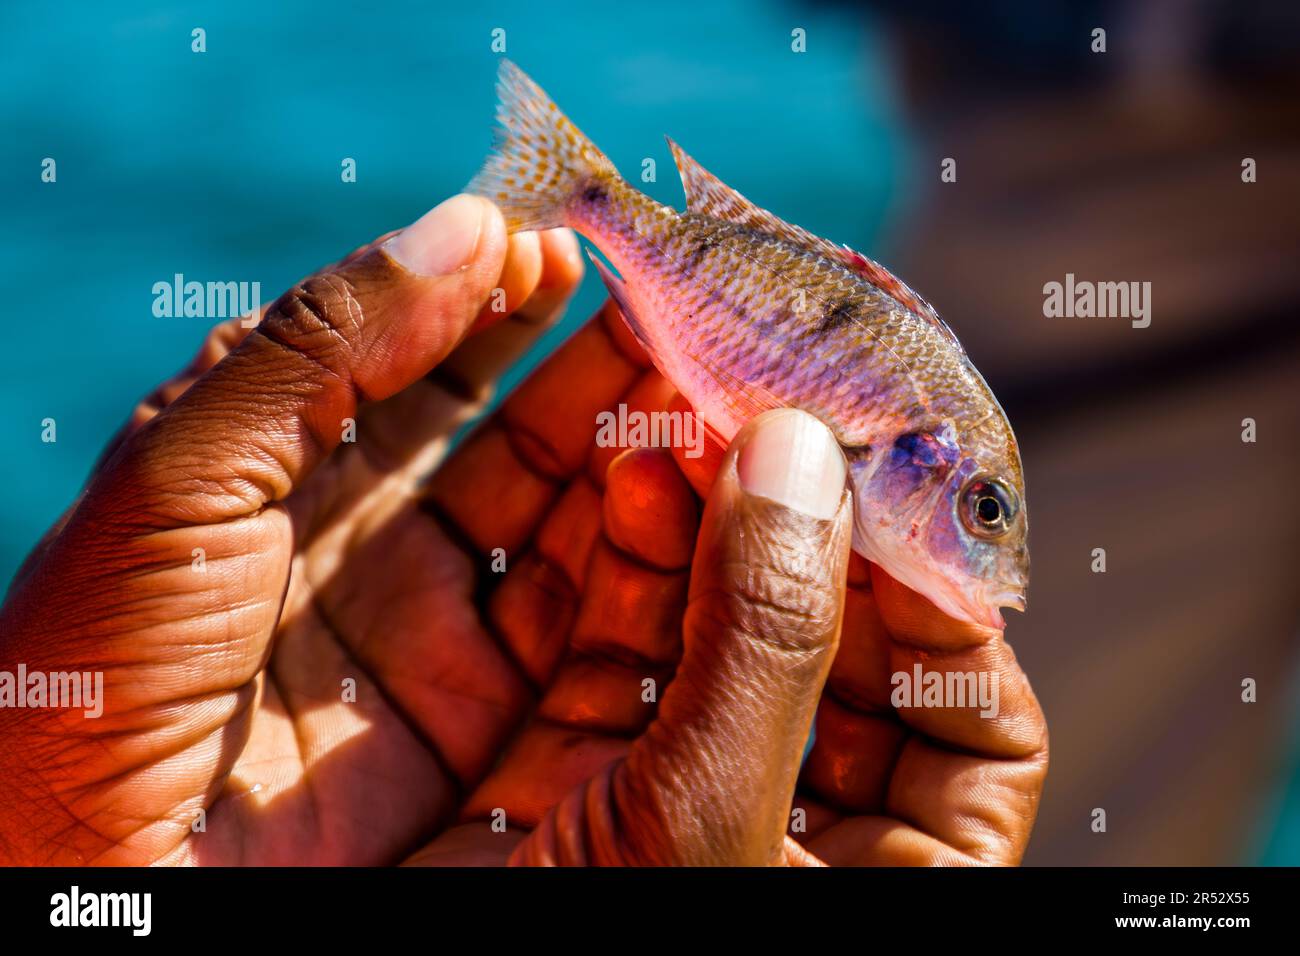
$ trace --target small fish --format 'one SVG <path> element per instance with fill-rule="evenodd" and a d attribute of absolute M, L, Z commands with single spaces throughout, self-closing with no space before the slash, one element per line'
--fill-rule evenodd
<path fill-rule="evenodd" d="M 528 76 L 505 60 L 498 76 L 499 126 L 494 152 L 467 189 L 498 204 L 511 232 L 569 226 L 588 238 L 622 275 L 591 257 L 634 336 L 724 446 L 747 421 L 773 407 L 800 407 L 831 428 L 846 453 L 855 505 L 853 549 L 954 617 L 1001 628 L 1001 606 L 1024 610 L 1028 568 L 1023 476 L 1017 443 L 1001 406 L 948 327 L 925 302 L 879 264 L 764 211 L 718 180 L 669 139 L 686 194 L 687 212 L 678 212 L 637 191 Z"/>

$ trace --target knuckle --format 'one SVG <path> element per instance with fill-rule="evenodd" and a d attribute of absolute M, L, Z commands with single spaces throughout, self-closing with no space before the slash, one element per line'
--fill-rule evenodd
<path fill-rule="evenodd" d="M 364 315 L 356 287 L 341 273 L 320 273 L 302 281 L 282 295 L 269 310 L 258 328 L 261 333 L 279 344 L 305 356 L 328 370 L 341 373 L 348 367 L 351 353 L 360 336 Z"/>
<path fill-rule="evenodd" d="M 692 600 L 690 611 L 695 626 L 737 634 L 780 651 L 802 654 L 825 651 L 833 645 L 837 633 L 840 613 L 833 586 L 822 576 L 804 568 L 774 563 L 758 565 L 749 562 L 729 561 L 718 566 L 714 584 Z"/>

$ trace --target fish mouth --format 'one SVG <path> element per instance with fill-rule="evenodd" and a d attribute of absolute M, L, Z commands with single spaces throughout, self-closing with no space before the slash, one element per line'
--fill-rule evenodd
<path fill-rule="evenodd" d="M 975 592 L 978 597 L 968 597 L 963 603 L 962 610 L 955 615 L 976 624 L 1004 631 L 1006 624 L 1001 609 L 1007 607 L 1023 612 L 1027 604 L 1024 587 L 998 584 L 984 590 Z"/>
<path fill-rule="evenodd" d="M 1008 586 L 997 592 L 989 594 L 987 600 L 990 605 L 997 608 L 1006 607 L 1022 612 L 1026 611 L 1027 603 L 1026 590 L 1024 586 Z"/>

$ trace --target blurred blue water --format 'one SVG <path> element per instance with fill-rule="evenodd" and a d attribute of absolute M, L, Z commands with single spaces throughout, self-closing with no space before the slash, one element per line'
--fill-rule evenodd
<path fill-rule="evenodd" d="M 662 201 L 681 206 L 680 188 L 662 134 L 669 133 L 705 164 L 762 204 L 830 237 L 869 249 L 896 184 L 898 140 L 889 119 L 884 71 L 858 16 L 788 4 L 660 2 L 631 16 L 608 3 L 506 4 L 470 12 L 469 5 L 273 3 L 240 1 L 217 4 L 50 3 L 0 6 L 0 101 L 5 133 L 0 144 L 0 241 L 5 265 L 0 278 L 7 346 L 0 354 L 0 461 L 9 505 L 0 512 L 0 582 L 7 582 L 28 549 L 76 494 L 99 449 L 140 398 L 191 358 L 210 319 L 154 317 L 152 285 L 179 272 L 199 281 L 260 281 L 265 301 L 301 276 L 387 230 L 408 222 L 468 181 L 490 144 L 497 56 L 490 48 L 494 27 L 506 30 L 507 55 L 533 75 L 627 175 L 638 180 L 643 157 L 656 159 L 659 181 L 642 187 Z M 551 347 L 602 298 L 597 279 L 589 276 L 567 324 L 543 345 Z M 808 53 L 791 53 L 792 28 L 808 31 Z M 207 53 L 191 52 L 191 29 L 206 29 Z M 40 182 L 43 158 L 57 161 L 57 183 Z M 341 182 L 342 158 L 357 160 L 357 182 Z M 57 421 L 57 442 L 41 442 L 42 419 Z"/>

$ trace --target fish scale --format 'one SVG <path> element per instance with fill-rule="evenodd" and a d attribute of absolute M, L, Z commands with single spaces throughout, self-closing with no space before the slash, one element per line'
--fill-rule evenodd
<path fill-rule="evenodd" d="M 850 387 L 845 369 L 876 361 L 873 353 L 888 349 L 883 343 L 889 313 L 879 307 L 884 295 L 844 270 L 777 240 L 732 227 L 711 247 L 697 267 L 685 274 L 674 266 L 694 240 L 692 217 L 683 216 L 679 227 L 660 251 L 648 240 L 642 250 L 610 252 L 621 271 L 645 267 L 638 258 L 662 273 L 663 288 L 670 290 L 668 314 L 675 334 L 699 338 L 704 342 L 703 357 L 718 365 L 731 359 L 738 373 L 771 390 L 782 383 L 787 390 L 799 393 L 804 407 L 824 418 L 845 445 L 868 445 L 880 418 L 871 412 L 874 401 L 894 407 L 905 405 L 918 423 L 927 413 L 909 373 L 895 379 L 895 391 L 869 390 L 857 406 L 847 409 L 835 403 L 836 390 Z M 801 286 L 808 301 L 808 315 L 800 315 L 780 297 L 781 280 Z M 822 328 L 816 315 L 833 305 L 845 307 L 849 316 L 832 329 Z M 707 348 L 721 329 L 747 338 L 747 347 L 738 347 L 730 337 L 712 349 Z M 738 312 L 756 328 L 742 331 L 735 318 Z M 710 294 L 721 289 L 722 302 L 709 303 Z M 765 281 L 753 281 L 750 274 L 757 272 Z M 891 302 L 894 316 L 901 307 Z"/>
<path fill-rule="evenodd" d="M 716 178 L 669 139 L 687 196 L 687 211 L 679 212 L 637 191 L 522 71 L 503 60 L 499 81 L 500 121 L 495 150 L 468 189 L 498 203 L 511 231 L 569 226 L 587 236 L 613 266 L 592 258 L 629 327 L 659 370 L 673 383 L 718 438 L 727 443 L 746 422 L 771 408 L 798 407 L 822 419 L 845 449 L 854 497 L 854 548 L 952 616 L 1001 628 L 1000 606 L 1023 607 L 1028 568 L 1027 527 L 1019 449 L 998 402 L 954 335 L 928 304 L 881 265 L 764 211 Z"/>

